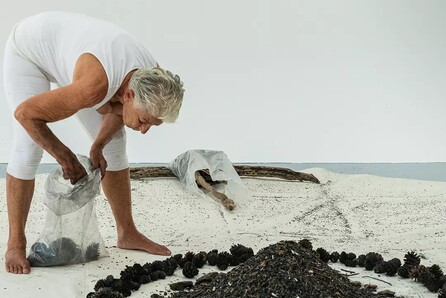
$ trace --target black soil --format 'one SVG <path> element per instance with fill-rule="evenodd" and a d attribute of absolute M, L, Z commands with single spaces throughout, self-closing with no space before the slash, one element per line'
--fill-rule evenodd
<path fill-rule="evenodd" d="M 330 298 L 353 298 L 384 297 L 351 283 L 349 279 L 330 267 L 325 263 L 321 261 L 316 252 L 293 241 L 282 241 L 262 249 L 257 254 L 227 273 L 216 274 L 205 282 L 195 284 L 193 289 L 176 292 L 169 296 L 173 298 L 210 297 L 214 298 L 223 297 L 229 298 L 250 297 L 280 297 L 287 298 L 291 297 L 310 298 L 317 297 Z"/>

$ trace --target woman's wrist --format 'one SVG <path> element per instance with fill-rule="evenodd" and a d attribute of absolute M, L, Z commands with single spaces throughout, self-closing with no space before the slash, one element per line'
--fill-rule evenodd
<path fill-rule="evenodd" d="M 68 147 L 64 146 L 61 149 L 54 151 L 58 153 L 57 154 L 56 156 L 53 156 L 60 165 L 62 165 L 72 163 L 78 158 L 76 156 Z"/>
<path fill-rule="evenodd" d="M 91 151 L 99 150 L 102 151 L 105 146 L 105 144 L 104 143 L 99 141 L 96 141 L 92 144 L 90 152 Z"/>

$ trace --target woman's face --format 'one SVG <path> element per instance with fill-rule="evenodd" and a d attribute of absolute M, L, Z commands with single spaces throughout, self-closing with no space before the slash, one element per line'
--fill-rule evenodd
<path fill-rule="evenodd" d="M 123 107 L 122 114 L 124 125 L 136 131 L 140 131 L 143 135 L 153 126 L 158 126 L 163 123 L 163 121 L 152 116 L 147 110 L 139 108 L 134 107 L 134 95 L 132 90 L 130 95 L 125 94 L 125 97 Z"/>

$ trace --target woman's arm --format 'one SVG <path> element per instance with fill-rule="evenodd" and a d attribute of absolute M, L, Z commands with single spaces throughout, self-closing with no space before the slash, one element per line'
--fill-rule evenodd
<path fill-rule="evenodd" d="M 25 129 L 32 139 L 45 150 L 60 162 L 69 157 L 67 153 L 68 149 L 53 133 L 46 124 L 57 121 L 70 117 L 79 110 L 94 105 L 95 101 L 83 94 L 80 87 L 76 83 L 69 86 L 64 87 L 32 97 L 18 106 L 14 114 L 15 117 Z"/>
<path fill-rule="evenodd" d="M 108 144 L 116 133 L 122 129 L 124 125 L 123 123 L 122 116 L 116 114 L 108 113 L 103 116 L 102 124 L 99 132 L 96 138 L 91 147 L 90 154 L 90 158 L 92 162 L 94 170 L 100 166 L 101 170 L 102 177 L 104 177 L 107 165 L 104 157 L 103 156 L 102 151 L 106 144 Z"/>
<path fill-rule="evenodd" d="M 78 161 L 74 153 L 59 140 L 48 127 L 47 123 L 58 121 L 69 117 L 81 109 L 93 106 L 101 101 L 107 93 L 108 83 L 107 77 L 103 68 L 99 61 L 93 55 L 82 55 L 77 62 L 72 84 L 64 87 L 37 95 L 30 98 L 18 106 L 15 111 L 14 116 L 27 132 L 34 141 L 56 159 L 63 169 L 65 178 L 70 179 L 73 184 L 85 175 L 85 171 Z"/>

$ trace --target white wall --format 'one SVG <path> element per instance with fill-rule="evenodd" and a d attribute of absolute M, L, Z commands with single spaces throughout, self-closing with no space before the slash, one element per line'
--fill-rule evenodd
<path fill-rule="evenodd" d="M 21 18 L 45 10 L 63 10 L 84 13 L 114 22 L 125 28 L 145 44 L 161 65 L 179 74 L 185 83 L 186 93 L 180 118 L 176 124 L 154 128 L 146 136 L 128 130 L 128 151 L 131 162 L 168 162 L 183 151 L 194 148 L 223 149 L 233 161 L 335 162 L 385 162 L 446 161 L 446 67 L 446 1 L 418 0 L 347 0 L 343 1 L 287 0 L 228 0 L 224 1 L 196 0 L 159 1 L 143 0 L 82 0 L 71 1 L 49 0 L 16 0 L 0 3 L 0 56 L 12 25 Z M 57 135 L 77 153 L 87 153 L 89 140 L 74 119 L 69 119 L 53 128 Z M 8 162 L 12 132 L 4 91 L 0 87 L 0 162 Z M 44 162 L 54 161 L 46 155 Z"/>

